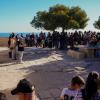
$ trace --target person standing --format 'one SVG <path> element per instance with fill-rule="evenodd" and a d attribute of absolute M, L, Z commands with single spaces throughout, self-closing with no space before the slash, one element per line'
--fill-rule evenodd
<path fill-rule="evenodd" d="M 15 34 L 13 32 L 11 35 L 10 44 L 10 48 L 12 55 L 11 53 L 12 57 L 12 60 L 16 60 L 16 41 Z"/>
<path fill-rule="evenodd" d="M 19 54 L 18 59 L 18 63 L 23 63 L 23 59 L 22 61 L 23 57 L 24 49 L 24 41 L 22 37 L 21 36 L 18 42 L 17 41 L 18 49 L 18 56 Z"/>
<path fill-rule="evenodd" d="M 8 44 L 9 52 L 9 58 L 12 58 L 12 54 L 10 46 L 11 42 L 11 35 L 10 35 L 8 40 Z"/>

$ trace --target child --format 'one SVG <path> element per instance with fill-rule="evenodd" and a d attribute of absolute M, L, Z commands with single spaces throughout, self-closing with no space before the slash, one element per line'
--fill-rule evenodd
<path fill-rule="evenodd" d="M 83 90 L 82 88 L 82 90 L 81 93 L 82 91 L 83 100 L 100 100 L 100 96 L 99 87 L 100 85 L 99 80 L 100 76 L 98 72 L 94 71 L 92 72 L 90 72 L 86 81 L 86 85 L 85 86 Z"/>
<path fill-rule="evenodd" d="M 79 95 L 79 92 L 81 88 L 85 83 L 84 79 L 83 78 L 79 76 L 76 76 L 72 78 L 71 84 L 70 88 L 64 88 L 62 91 L 61 95 L 60 100 L 76 100 L 75 98 L 77 98 L 75 97 L 81 98 L 81 95 Z M 81 100 L 82 99 L 77 99 L 77 100 Z"/>
<path fill-rule="evenodd" d="M 20 80 L 20 81 L 15 89 L 11 91 L 11 94 L 14 95 L 18 95 L 19 99 L 17 100 L 38 100 L 35 93 L 35 89 L 30 83 L 30 82 L 25 79 L 24 79 Z"/>

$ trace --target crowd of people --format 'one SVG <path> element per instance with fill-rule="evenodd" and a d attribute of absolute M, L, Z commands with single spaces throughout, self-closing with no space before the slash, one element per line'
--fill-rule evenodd
<path fill-rule="evenodd" d="M 74 45 L 85 45 L 94 46 L 99 45 L 100 41 L 100 33 L 89 31 L 81 32 L 83 31 L 68 32 L 60 32 L 62 33 L 55 31 L 52 33 L 48 32 L 48 34 L 46 33 L 41 32 L 38 36 L 38 34 L 31 33 L 33 34 L 27 34 L 25 38 L 25 43 L 26 41 L 27 46 L 33 46 L 46 48 L 45 47 L 60 49 L 67 49 L 69 45 L 71 49 L 74 49 Z"/>
<path fill-rule="evenodd" d="M 98 72 L 94 71 L 93 71 L 91 72 L 90 72 L 86 80 L 86 81 L 82 78 L 84 77 L 78 76 L 74 76 L 71 81 L 70 86 L 71 87 L 67 87 L 63 89 L 61 93 L 60 100 L 100 100 L 100 76 Z M 19 99 L 17 100 L 40 100 L 37 96 L 35 87 L 31 85 L 31 84 L 28 80 L 24 79 L 23 79 L 18 82 L 20 83 L 18 83 L 16 88 L 11 91 L 12 96 L 13 95 L 17 95 Z M 0 93 L 0 100 L 7 100 L 6 97 L 6 95 L 2 93 Z"/>
<path fill-rule="evenodd" d="M 15 33 L 11 33 L 13 34 L 10 34 L 8 42 L 9 54 L 9 58 L 11 58 L 13 60 L 18 60 L 18 63 L 23 63 L 22 58 L 23 60 L 23 55 L 25 44 L 23 35 L 21 33 L 21 36 L 17 35 L 19 34 L 15 35 Z"/>
<path fill-rule="evenodd" d="M 19 62 L 19 63 L 23 63 L 22 58 L 23 60 L 23 54 L 24 48 L 25 46 L 30 47 L 34 46 L 37 47 L 48 48 L 52 48 L 64 50 L 71 48 L 69 49 L 79 49 L 74 47 L 76 46 L 74 45 L 87 45 L 89 47 L 100 47 L 100 33 L 89 31 L 81 32 L 83 31 L 67 32 L 60 32 L 62 33 L 55 31 L 52 33 L 48 32 L 48 33 L 49 34 L 42 32 L 39 34 L 30 33 L 32 34 L 26 34 L 26 36 L 23 36 L 23 34 L 19 35 L 18 33 L 17 35 L 14 33 L 10 34 L 8 43 L 9 51 L 9 57 L 16 60 L 17 58 Z M 96 56 L 100 57 L 100 51 L 96 51 Z"/>
<path fill-rule="evenodd" d="M 9 51 L 9 57 L 16 60 L 17 58 L 19 62 L 19 63 L 23 63 L 22 58 L 23 60 L 23 56 L 24 48 L 25 46 L 29 47 L 36 46 L 34 47 L 50 48 L 61 49 L 61 50 L 70 48 L 71 49 L 78 49 L 73 46 L 78 45 L 87 45 L 89 47 L 100 47 L 100 33 L 98 33 L 90 31 L 80 32 L 82 31 L 68 32 L 62 32 L 62 33 L 54 31 L 53 33 L 48 32 L 48 34 L 46 33 L 41 32 L 40 34 L 36 34 L 32 33 L 30 34 L 26 34 L 26 36 L 23 36 L 23 34 L 19 35 L 18 33 L 17 35 L 14 33 L 10 34 L 8 43 Z M 98 49 L 95 54 L 100 57 L 100 52 Z"/>
<path fill-rule="evenodd" d="M 89 47 L 95 47 L 99 48 L 100 46 L 100 34 L 99 32 L 87 31 L 81 32 L 83 31 L 67 32 L 60 32 L 62 33 L 55 31 L 52 33 L 48 32 L 48 34 L 46 33 L 41 32 L 40 34 L 36 34 L 32 33 L 33 34 L 27 34 L 25 38 L 25 42 L 28 47 L 34 46 L 38 47 L 49 48 L 53 48 L 63 50 L 71 49 L 75 50 L 79 50 L 80 49 L 76 46 L 81 45 L 83 45 Z M 96 58 L 97 57 L 100 57 L 100 50 L 96 50 L 94 54 Z"/>

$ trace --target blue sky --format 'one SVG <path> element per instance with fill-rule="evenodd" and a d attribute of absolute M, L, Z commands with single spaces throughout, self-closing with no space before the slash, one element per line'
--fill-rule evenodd
<path fill-rule="evenodd" d="M 73 6 L 79 6 L 86 11 L 87 14 L 90 19 L 90 22 L 89 20 L 88 25 L 86 29 L 90 29 L 94 30 L 93 25 L 92 25 L 95 20 L 97 20 L 100 15 L 100 0 L 0 0 L 0 32 L 26 32 L 37 31 L 37 30 L 31 27 L 30 22 L 35 14 L 36 14 L 37 11 L 44 10 L 48 10 L 49 7 L 56 4 L 63 4 L 70 7 Z"/>

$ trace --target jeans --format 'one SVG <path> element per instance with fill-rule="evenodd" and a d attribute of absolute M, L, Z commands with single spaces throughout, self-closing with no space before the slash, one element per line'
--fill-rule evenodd
<path fill-rule="evenodd" d="M 12 54 L 12 59 L 16 59 L 16 48 L 15 48 L 11 50 Z"/>
<path fill-rule="evenodd" d="M 23 51 L 18 51 L 19 57 L 18 58 L 19 62 L 22 62 L 23 56 Z"/>

